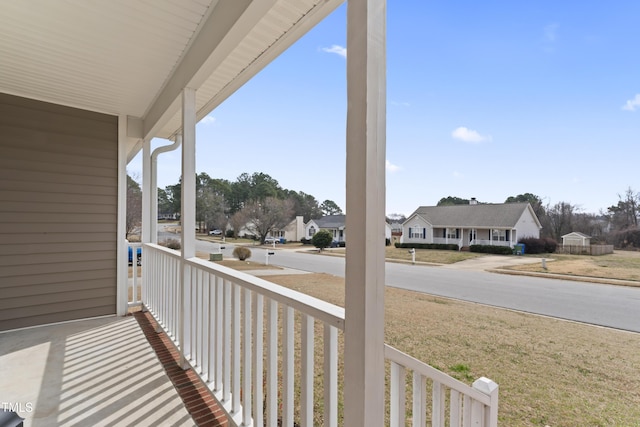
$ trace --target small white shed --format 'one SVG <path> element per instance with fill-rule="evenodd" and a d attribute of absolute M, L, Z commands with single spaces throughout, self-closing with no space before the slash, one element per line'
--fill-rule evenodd
<path fill-rule="evenodd" d="M 590 246 L 590 238 L 592 237 L 580 232 L 572 232 L 562 236 L 562 242 L 563 246 Z"/>

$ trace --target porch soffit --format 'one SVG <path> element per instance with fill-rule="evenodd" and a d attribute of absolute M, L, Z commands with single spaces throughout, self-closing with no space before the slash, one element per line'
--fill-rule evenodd
<path fill-rule="evenodd" d="M 0 92 L 107 114 L 128 116 L 140 124 L 130 128 L 130 137 L 171 137 L 180 130 L 179 90 L 187 86 L 197 89 L 197 115 L 200 120 L 344 1 L 337 0 L 156 0 L 149 2 L 138 0 L 116 0 L 89 2 L 74 0 L 4 0 L 0 5 Z M 222 22 L 229 23 L 224 34 L 211 27 Z M 134 144 L 131 150 L 137 150 L 140 145 Z"/>

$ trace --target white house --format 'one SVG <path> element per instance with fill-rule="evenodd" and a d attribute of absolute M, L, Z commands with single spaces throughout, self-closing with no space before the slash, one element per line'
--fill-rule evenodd
<path fill-rule="evenodd" d="M 540 230 L 542 226 L 529 203 L 479 204 L 473 200 L 469 205 L 430 206 L 421 206 L 403 222 L 403 243 L 432 243 L 455 244 L 460 248 L 476 244 L 506 246 L 513 247 L 520 238 L 529 237 L 539 238 Z"/>
<path fill-rule="evenodd" d="M 304 237 L 307 239 L 311 239 L 316 232 L 320 230 L 326 230 L 332 233 L 334 241 L 339 242 L 346 242 L 345 215 L 327 215 L 329 216 L 324 216 L 318 219 L 312 219 L 304 225 Z M 392 231 L 391 226 L 385 222 L 385 239 L 391 239 Z"/>
<path fill-rule="evenodd" d="M 270 234 L 271 237 L 282 238 L 289 242 L 296 241 L 300 241 L 300 239 L 304 237 L 305 229 L 305 225 L 303 220 L 303 216 L 296 216 L 292 221 L 283 228 L 279 230 L 273 230 Z"/>

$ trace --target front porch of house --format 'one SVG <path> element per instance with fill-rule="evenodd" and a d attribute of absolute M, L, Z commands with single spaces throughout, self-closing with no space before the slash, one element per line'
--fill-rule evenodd
<path fill-rule="evenodd" d="M 166 425 L 183 426 L 204 425 L 223 426 L 227 424 L 217 403 L 208 398 L 208 392 L 190 372 L 179 369 L 171 354 L 174 348 L 166 346 L 155 332 L 151 322 L 140 312 L 138 317 L 103 317 L 0 333 L 0 387 L 2 391 L 3 409 L 16 412 L 25 420 L 25 426 L 120 425 Z"/>
<path fill-rule="evenodd" d="M 456 244 L 460 248 L 467 247 L 474 245 L 507 246 L 512 248 L 517 242 L 517 230 L 513 229 L 495 228 L 434 228 L 424 233 L 424 243 L 449 244 Z"/>

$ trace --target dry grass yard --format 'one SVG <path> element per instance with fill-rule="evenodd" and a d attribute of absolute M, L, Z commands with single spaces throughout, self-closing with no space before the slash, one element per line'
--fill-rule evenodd
<path fill-rule="evenodd" d="M 491 378 L 500 385 L 500 426 L 548 426 L 552 427 L 597 426 L 640 426 L 640 334 L 636 334 L 433 297 L 423 294 L 389 288 L 386 292 L 386 342 L 469 384 L 482 375 Z M 342 278 L 323 274 L 309 274 L 292 276 L 268 276 L 268 280 L 342 306 L 344 302 L 344 282 Z"/>
<path fill-rule="evenodd" d="M 511 270 L 524 271 L 540 273 L 545 273 L 562 274 L 572 276 L 582 276 L 606 279 L 615 279 L 631 281 L 637 281 L 640 287 L 640 252 L 624 251 L 617 251 L 613 254 L 598 256 L 572 255 L 550 254 L 546 264 L 547 270 L 543 269 L 541 263 L 509 267 L 507 268 Z"/>

